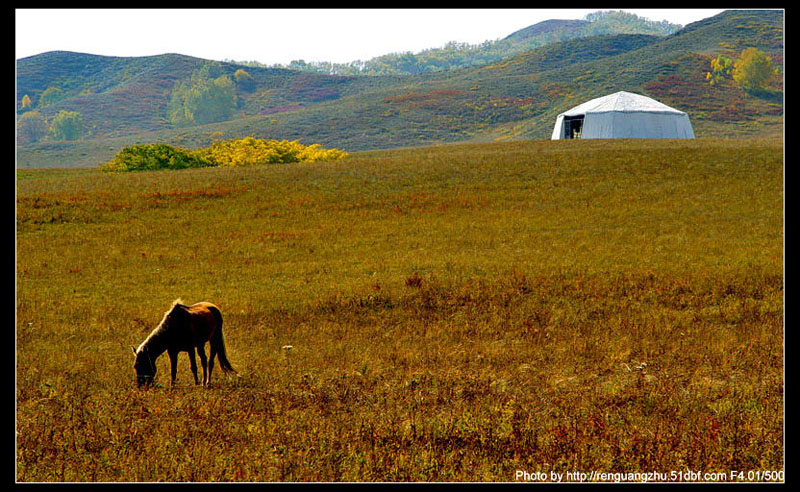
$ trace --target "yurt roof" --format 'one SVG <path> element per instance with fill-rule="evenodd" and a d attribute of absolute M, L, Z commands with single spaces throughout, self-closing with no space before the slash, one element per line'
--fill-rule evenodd
<path fill-rule="evenodd" d="M 671 113 L 672 114 L 684 114 L 683 112 L 668 106 L 651 98 L 630 92 L 621 91 L 616 93 L 593 99 L 577 106 L 561 114 L 564 116 L 571 116 L 584 115 L 588 113 L 623 112 Z"/>

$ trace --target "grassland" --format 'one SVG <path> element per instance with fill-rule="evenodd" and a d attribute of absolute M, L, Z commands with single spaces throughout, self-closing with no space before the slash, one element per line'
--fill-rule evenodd
<path fill-rule="evenodd" d="M 783 146 L 780 139 L 697 141 L 541 141 L 437 147 L 356 154 L 340 162 L 110 174 L 91 169 L 17 172 L 16 479 L 31 481 L 514 481 L 516 471 L 677 471 L 784 470 Z M 179 364 L 179 385 L 169 389 L 167 357 L 159 360 L 158 388 L 135 390 L 130 347 L 142 341 L 177 296 L 188 302 L 210 300 L 221 307 L 229 356 L 238 375 L 215 374 L 211 389 L 193 386 L 185 355 Z"/>

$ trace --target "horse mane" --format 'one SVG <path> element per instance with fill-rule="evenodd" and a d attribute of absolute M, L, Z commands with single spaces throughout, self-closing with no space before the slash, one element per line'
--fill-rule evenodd
<path fill-rule="evenodd" d="M 157 326 L 139 346 L 138 351 L 154 342 L 164 334 L 166 330 L 165 322 L 170 314 L 177 308 L 182 307 L 180 308 L 186 307 L 181 298 L 176 298 L 173 302 L 169 309 L 164 314 L 161 320 Z"/>
<path fill-rule="evenodd" d="M 161 331 L 166 328 L 165 323 L 170 314 L 171 314 L 180 308 L 188 308 L 183 303 L 182 298 L 177 298 L 171 305 L 169 310 L 165 312 L 161 322 L 160 322 L 158 326 L 154 331 Z"/>

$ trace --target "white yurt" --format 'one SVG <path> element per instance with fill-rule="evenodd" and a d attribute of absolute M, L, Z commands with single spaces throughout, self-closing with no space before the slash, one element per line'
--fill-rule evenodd
<path fill-rule="evenodd" d="M 577 138 L 588 139 L 623 138 L 660 138 L 693 139 L 694 133 L 687 114 L 648 97 L 633 93 L 622 91 L 591 100 L 558 115 L 552 135 L 552 140 Z"/>

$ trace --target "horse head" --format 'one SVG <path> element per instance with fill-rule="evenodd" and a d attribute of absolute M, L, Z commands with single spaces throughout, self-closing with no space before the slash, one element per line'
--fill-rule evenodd
<path fill-rule="evenodd" d="M 157 370 L 156 366 L 145 347 L 140 348 L 138 351 L 132 347 L 134 353 L 135 359 L 133 367 L 136 374 L 138 387 L 147 386 L 153 383 Z"/>

